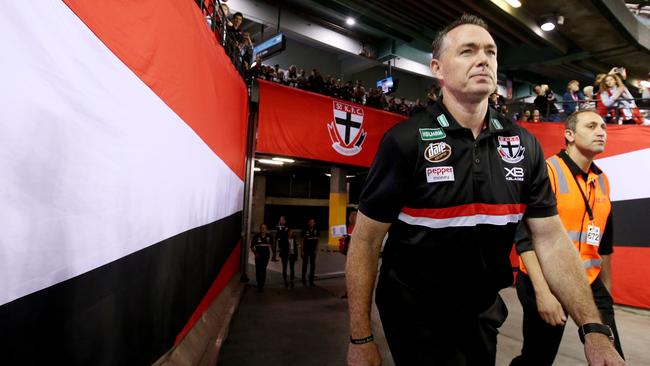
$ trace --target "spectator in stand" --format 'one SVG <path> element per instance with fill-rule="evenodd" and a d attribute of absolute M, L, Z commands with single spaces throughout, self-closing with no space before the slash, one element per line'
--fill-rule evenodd
<path fill-rule="evenodd" d="M 398 106 L 398 112 L 403 115 L 408 116 L 410 111 L 409 105 L 407 103 L 404 97 L 403 97 L 401 98 L 400 99 L 400 103 Z"/>
<path fill-rule="evenodd" d="M 434 84 L 429 90 L 427 94 L 427 106 L 433 105 L 436 104 L 437 100 L 437 95 L 438 89 Z"/>
<path fill-rule="evenodd" d="M 583 87 L 584 101 L 581 106 L 581 109 L 594 109 L 596 108 L 596 104 L 594 100 L 594 87 L 590 85 Z"/>
<path fill-rule="evenodd" d="M 641 82 L 640 85 L 640 92 L 642 96 L 643 99 L 650 99 L 650 74 L 649 72 L 646 80 Z M 645 101 L 646 103 L 650 101 Z"/>
<path fill-rule="evenodd" d="M 514 121 L 525 122 L 529 122 L 531 119 L 531 114 L 530 110 L 527 109 L 522 112 L 515 113 L 514 117 L 513 115 L 513 119 Z"/>
<path fill-rule="evenodd" d="M 563 107 L 565 115 L 570 115 L 578 109 L 580 105 L 579 103 L 585 99 L 585 97 L 580 90 L 579 82 L 576 80 L 571 80 L 567 85 L 567 90 L 563 97 Z"/>
<path fill-rule="evenodd" d="M 341 99 L 348 101 L 351 101 L 353 95 L 354 89 L 352 81 L 347 81 L 345 85 L 344 84 L 340 90 Z"/>
<path fill-rule="evenodd" d="M 364 104 L 365 102 L 365 96 L 366 92 L 361 79 L 356 81 L 356 86 L 354 87 L 353 96 L 353 101 L 360 104 Z"/>
<path fill-rule="evenodd" d="M 508 106 L 504 104 L 500 106 L 499 111 L 502 115 L 507 116 L 509 112 L 509 110 Z"/>
<path fill-rule="evenodd" d="M 316 93 L 321 93 L 323 88 L 324 81 L 318 70 L 314 68 L 311 73 L 307 80 L 308 86 L 308 90 L 309 90 Z"/>
<path fill-rule="evenodd" d="M 370 87 L 368 96 L 366 100 L 366 105 L 370 107 L 381 109 L 382 109 L 381 98 L 381 96 L 378 89 L 372 88 L 371 89 Z"/>
<path fill-rule="evenodd" d="M 624 124 L 629 124 L 642 123 L 641 117 L 638 109 L 629 90 L 625 86 L 621 78 L 616 74 L 608 74 L 603 80 L 600 87 L 601 92 L 600 94 L 603 105 L 608 108 L 618 109 L 621 115 L 623 125 Z"/>
<path fill-rule="evenodd" d="M 241 52 L 242 61 L 244 65 L 244 70 L 249 70 L 252 63 L 253 54 L 254 50 L 254 46 L 252 41 L 248 32 L 243 32 L 243 41 L 240 52 Z"/>
<path fill-rule="evenodd" d="M 287 79 L 288 85 L 293 87 L 297 87 L 298 81 L 298 73 L 297 68 L 295 65 L 291 65 L 288 70 Z"/>
<path fill-rule="evenodd" d="M 531 122 L 537 123 L 541 122 L 541 114 L 539 110 L 538 109 L 534 109 L 532 113 L 532 117 L 530 121 Z"/>
<path fill-rule="evenodd" d="M 533 103 L 534 103 L 537 110 L 539 110 L 544 121 L 552 121 L 556 122 L 560 120 L 557 107 L 555 105 L 556 99 L 554 93 L 550 89 L 548 85 L 545 84 L 541 85 L 536 85 L 534 90 L 537 95 Z"/>
<path fill-rule="evenodd" d="M 500 104 L 499 101 L 499 95 L 496 91 L 489 95 L 488 102 L 489 106 L 493 108 L 498 111 L 499 109 Z"/>
<path fill-rule="evenodd" d="M 300 69 L 298 78 L 297 83 L 297 87 L 300 89 L 304 90 L 308 90 L 309 89 L 309 85 L 308 78 L 306 75 L 306 71 L 304 69 Z"/>

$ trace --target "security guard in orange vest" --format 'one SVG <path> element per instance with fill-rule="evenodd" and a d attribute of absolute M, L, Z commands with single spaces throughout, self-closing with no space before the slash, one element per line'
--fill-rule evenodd
<path fill-rule="evenodd" d="M 595 111 L 578 111 L 567 118 L 565 125 L 565 141 L 568 148 L 547 159 L 547 166 L 553 190 L 556 196 L 558 212 L 563 224 L 579 253 L 604 324 L 603 329 L 587 330 L 605 333 L 613 339 L 617 351 L 623 357 L 614 318 L 613 301 L 610 292 L 610 256 L 613 251 L 611 204 L 609 197 L 609 183 L 607 177 L 593 162 L 595 156 L 604 151 L 607 137 L 606 124 Z M 566 319 L 566 313 L 546 283 L 525 226 L 520 225 L 516 238 L 516 247 L 520 257 L 520 270 L 517 280 L 517 293 L 524 309 L 523 330 L 524 341 L 521 354 L 512 361 L 511 365 L 552 365 L 562 339 Z M 586 330 L 580 328 L 581 338 Z"/>

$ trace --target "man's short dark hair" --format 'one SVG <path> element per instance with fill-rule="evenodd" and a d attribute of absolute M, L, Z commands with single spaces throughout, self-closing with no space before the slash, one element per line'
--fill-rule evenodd
<path fill-rule="evenodd" d="M 470 14 L 464 13 L 461 17 L 450 24 L 440 31 L 432 43 L 432 54 L 434 59 L 439 59 L 441 55 L 443 48 L 443 44 L 447 34 L 452 30 L 462 25 L 468 25 L 466 24 L 475 25 L 484 28 L 487 32 L 488 28 L 487 23 L 481 18 L 477 16 Z"/>
<path fill-rule="evenodd" d="M 234 12 L 233 19 L 237 17 L 238 16 L 242 18 L 243 19 L 244 17 L 242 13 L 240 12 L 236 12 L 235 14 Z"/>

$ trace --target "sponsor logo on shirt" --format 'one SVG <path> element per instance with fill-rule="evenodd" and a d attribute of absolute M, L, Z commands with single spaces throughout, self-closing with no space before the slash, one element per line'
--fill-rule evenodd
<path fill-rule="evenodd" d="M 503 161 L 513 164 L 521 161 L 524 159 L 524 155 L 525 147 L 521 145 L 520 138 L 519 136 L 498 136 L 498 145 L 497 150 L 499 154 Z"/>
<path fill-rule="evenodd" d="M 437 143 L 430 143 L 428 147 L 425 149 L 424 154 L 425 159 L 430 162 L 435 163 L 441 162 L 446 160 L 450 157 L 451 153 L 451 148 L 447 143 L 443 142 L 439 142 Z"/>
<path fill-rule="evenodd" d="M 441 139 L 446 137 L 446 134 L 443 129 L 439 128 L 421 128 L 419 130 L 421 138 L 423 141 L 432 140 L 436 140 Z"/>
<path fill-rule="evenodd" d="M 507 168 L 509 167 L 504 167 L 506 180 L 511 181 L 523 181 L 524 179 L 524 172 L 523 168 L 519 167 Z"/>
<path fill-rule="evenodd" d="M 453 167 L 449 166 L 441 166 L 437 167 L 430 167 L 426 168 L 426 177 L 428 183 L 433 183 L 447 181 L 454 181 L 455 179 L 454 174 Z"/>

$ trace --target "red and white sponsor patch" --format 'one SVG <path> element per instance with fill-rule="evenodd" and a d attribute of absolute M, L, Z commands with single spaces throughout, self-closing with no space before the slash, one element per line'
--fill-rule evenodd
<path fill-rule="evenodd" d="M 455 181 L 453 167 L 449 166 L 440 166 L 438 167 L 430 167 L 426 168 L 426 177 L 428 183 L 432 183 L 446 181 Z"/>

